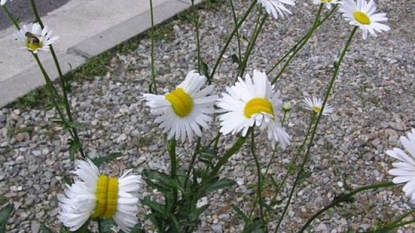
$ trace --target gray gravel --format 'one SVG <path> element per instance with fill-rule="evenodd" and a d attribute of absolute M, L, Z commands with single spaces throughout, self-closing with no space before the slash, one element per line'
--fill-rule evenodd
<path fill-rule="evenodd" d="M 347 187 L 355 187 L 392 179 L 387 173 L 392 161 L 383 153 L 387 149 L 398 146 L 398 138 L 415 126 L 414 112 L 415 108 L 415 35 L 413 31 L 415 1 L 393 1 L 379 0 L 377 5 L 381 12 L 388 12 L 390 31 L 363 42 L 360 33 L 356 36 L 342 66 L 330 103 L 336 109 L 332 115 L 324 118 L 309 161 L 305 168 L 313 174 L 308 180 L 299 186 L 281 232 L 294 232 L 315 212 L 327 204 Z M 149 40 L 144 38 L 136 50 L 123 55 L 115 54 L 107 68 L 107 74 L 82 83 L 75 83 L 70 102 L 77 115 L 77 119 L 86 125 L 80 133 L 88 153 L 92 158 L 114 152 L 120 152 L 125 155 L 101 169 L 115 175 L 128 168 L 134 168 L 137 173 L 148 167 L 168 172 L 169 160 L 153 118 L 140 98 L 148 89 L 150 81 Z M 40 223 L 44 223 L 53 228 L 58 227 L 57 214 L 57 196 L 62 194 L 62 179 L 69 174 L 73 166 L 68 157 L 67 144 L 68 135 L 51 121 L 57 117 L 53 109 L 19 109 L 12 107 L 0 109 L 0 194 L 15 204 L 16 210 L 7 226 L 8 232 L 39 232 Z M 301 107 L 302 97 L 313 95 L 322 96 L 331 75 L 332 65 L 352 28 L 337 13 L 335 19 L 319 29 L 317 34 L 296 58 L 277 84 L 285 99 L 293 105 L 287 128 L 295 144 L 300 144 L 310 116 Z M 412 208 L 400 187 L 365 193 L 356 197 L 356 202 L 345 207 L 333 210 L 316 220 L 312 226 L 312 232 L 344 232 L 348 230 L 364 231 L 381 220 L 388 220 Z M 234 190 L 222 190 L 204 199 L 212 205 L 204 216 L 199 228 L 199 232 L 240 232 L 244 224 L 231 209 L 230 203 L 234 203 L 247 212 L 251 211 L 252 185 L 256 181 L 253 163 L 245 149 L 233 157 L 222 171 L 222 176 L 237 179 L 238 185 Z M 269 20 L 259 38 L 246 72 L 251 73 L 253 69 L 268 70 L 305 32 L 312 22 L 314 13 L 317 8 L 308 1 L 298 1 L 292 16 L 283 20 Z M 156 64 L 159 92 L 165 93 L 184 79 L 185 74 L 196 66 L 195 52 L 196 43 L 192 25 L 182 21 L 172 21 L 174 38 L 156 42 Z M 202 56 L 211 68 L 233 24 L 229 5 L 225 4 L 217 9 L 200 12 L 202 23 L 201 33 Z M 229 57 L 236 52 L 236 42 L 226 55 L 215 79 L 218 93 L 235 80 L 236 66 Z M 293 146 L 278 156 L 269 173 L 277 180 L 281 180 L 295 151 Z M 267 162 L 270 157 L 267 145 L 262 145 L 259 154 L 262 162 Z M 191 145 L 183 145 L 178 154 L 185 160 L 191 152 Z M 240 32 L 249 36 L 254 22 L 252 17 Z M 285 201 L 293 180 L 289 179 L 287 186 L 278 198 Z M 249 1 L 235 1 L 239 13 L 248 6 Z M 224 148 L 229 148 L 235 138 L 228 136 L 223 140 Z M 415 228 L 405 227 L 398 232 L 413 232 Z M 157 194 L 144 188 L 142 196 Z M 283 206 L 278 206 L 274 212 L 280 213 Z M 274 229 L 275 221 L 271 221 L 270 230 Z M 217 123 L 211 127 L 217 129 Z"/>

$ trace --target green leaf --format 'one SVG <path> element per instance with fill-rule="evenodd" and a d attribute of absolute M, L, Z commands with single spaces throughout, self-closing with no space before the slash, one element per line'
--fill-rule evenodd
<path fill-rule="evenodd" d="M 237 55 L 235 54 L 234 53 L 231 57 L 233 63 L 240 64 L 240 61 Z"/>
<path fill-rule="evenodd" d="M 123 155 L 121 154 L 123 153 L 117 152 L 113 152 L 115 153 L 111 153 L 105 156 L 100 157 L 98 158 L 92 159 L 92 162 L 98 167 L 103 164 L 106 163 L 107 163 Z"/>
<path fill-rule="evenodd" d="M 117 224 L 111 219 L 103 219 L 102 221 L 101 219 L 101 224 L 102 232 L 112 232 L 111 229 L 112 225 L 113 226 Z"/>
<path fill-rule="evenodd" d="M 231 205 L 234 210 L 237 214 L 237 215 L 243 219 L 245 223 L 248 223 L 250 219 L 249 218 L 239 207 L 232 203 Z"/>
<path fill-rule="evenodd" d="M 145 233 L 144 228 L 143 230 L 142 225 L 140 222 L 138 223 L 131 229 L 130 233 Z"/>
<path fill-rule="evenodd" d="M 162 214 L 166 213 L 165 212 L 164 206 L 147 198 L 143 198 L 145 199 L 141 200 L 141 204 L 144 205 L 145 205 L 152 209 L 153 212 L 157 212 Z"/>
<path fill-rule="evenodd" d="M 236 184 L 237 183 L 233 180 L 229 179 L 225 179 L 217 180 L 217 178 L 211 182 L 206 184 L 202 187 L 201 186 L 201 191 L 205 194 L 207 194 L 215 191 L 219 189 L 228 188 Z"/>
<path fill-rule="evenodd" d="M 10 203 L 6 205 L 0 210 L 0 232 L 6 232 L 6 224 L 11 215 L 12 211 L 13 213 L 14 205 L 11 203 Z"/>
<path fill-rule="evenodd" d="M 308 171 L 301 170 L 300 175 L 298 180 L 298 184 L 300 184 L 307 180 L 311 175 L 312 173 Z"/>
<path fill-rule="evenodd" d="M 260 219 L 259 218 L 255 218 L 253 222 L 250 224 L 246 225 L 242 233 L 266 233 L 266 230 L 265 232 L 264 227 Z"/>
<path fill-rule="evenodd" d="M 81 146 L 80 142 L 79 141 L 70 139 L 68 145 L 69 143 L 69 156 L 72 161 L 75 157 L 75 153 L 76 153 L 80 150 Z"/>
<path fill-rule="evenodd" d="M 40 228 L 40 232 L 45 233 L 53 233 L 53 231 L 45 225 L 43 223 Z M 61 228 L 60 232 L 63 233 L 64 231 L 63 232 Z"/>
<path fill-rule="evenodd" d="M 201 72 L 207 79 L 211 81 L 210 75 L 209 73 L 209 69 L 206 63 L 202 61 L 201 63 L 201 67 L 199 68 L 201 68 Z"/>

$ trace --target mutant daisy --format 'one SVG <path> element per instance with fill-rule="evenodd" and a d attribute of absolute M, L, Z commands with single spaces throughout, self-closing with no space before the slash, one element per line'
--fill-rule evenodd
<path fill-rule="evenodd" d="M 357 26 L 362 30 L 363 40 L 367 38 L 368 33 L 375 37 L 377 36 L 376 32 L 377 33 L 390 30 L 390 27 L 384 24 L 378 23 L 383 21 L 387 21 L 386 13 L 375 13 L 376 9 L 376 3 L 372 0 L 366 3 L 366 0 L 357 0 L 357 3 L 353 0 L 343 0 L 341 5 L 339 11 L 343 13 L 343 17 L 352 25 Z"/>
<path fill-rule="evenodd" d="M 225 135 L 230 133 L 235 134 L 241 132 L 242 137 L 246 135 L 250 127 L 257 126 L 262 130 L 267 129 L 268 134 L 268 138 L 272 143 L 272 147 L 275 147 L 276 142 L 280 143 L 281 148 L 285 149 L 290 144 L 290 138 L 281 125 L 280 121 L 282 114 L 282 102 L 279 92 L 273 91 L 273 87 L 269 81 L 265 73 L 254 70 L 252 79 L 247 73 L 244 81 L 239 77 L 234 86 L 225 88 L 228 92 L 223 94 L 223 97 L 218 100 L 217 105 L 220 108 L 219 113 L 224 113 L 219 116 L 221 127 L 219 131 Z"/>
<path fill-rule="evenodd" d="M 52 31 L 49 31 L 47 27 L 41 28 L 41 26 L 37 23 L 32 23 L 34 24 L 24 25 L 16 34 L 17 39 L 22 42 L 24 46 L 23 49 L 26 49 L 33 52 L 37 54 L 38 50 L 48 51 L 51 44 L 56 41 L 59 37 L 51 37 L 52 35 Z"/>
<path fill-rule="evenodd" d="M 262 5 L 265 9 L 268 14 L 272 14 L 275 19 L 278 19 L 279 15 L 283 18 L 285 15 L 286 14 L 292 14 L 292 12 L 286 8 L 284 4 L 290 5 L 293 6 L 295 5 L 295 1 L 293 0 L 258 0 L 258 3 Z"/>
<path fill-rule="evenodd" d="M 304 102 L 306 110 L 307 109 L 313 111 L 318 114 L 320 114 L 323 103 L 323 100 L 319 98 L 313 97 L 311 98 L 304 98 L 303 102 Z M 331 114 L 333 111 L 333 109 L 327 102 L 322 113 L 324 116 Z"/>
<path fill-rule="evenodd" d="M 214 102 L 217 100 L 218 96 L 214 95 L 209 95 L 213 90 L 214 86 L 210 85 L 203 89 L 200 88 L 206 83 L 206 78 L 194 71 L 190 71 L 183 82 L 179 85 L 171 92 L 164 95 L 145 94 L 143 95 L 147 102 L 146 105 L 151 108 L 151 113 L 158 116 L 155 120 L 156 123 L 160 123 L 160 128 L 162 128 L 164 133 L 168 133 L 168 139 L 172 139 L 173 137 L 177 140 L 181 139 L 182 143 L 186 140 L 186 136 L 191 142 L 194 134 L 200 137 L 202 136 L 201 128 L 206 129 L 210 128 L 208 124 L 213 118 L 209 115 L 214 113 Z"/>
<path fill-rule="evenodd" d="M 412 131 L 407 133 L 407 137 L 403 136 L 400 137 L 400 141 L 409 155 L 405 153 L 402 149 L 398 148 L 393 148 L 393 150 L 387 150 L 386 154 L 400 161 L 392 164 L 394 168 L 388 171 L 390 175 L 396 176 L 392 181 L 396 184 L 406 183 L 403 188 L 405 195 L 409 197 L 415 202 L 415 129 L 412 129 Z"/>
<path fill-rule="evenodd" d="M 322 4 L 324 4 L 326 8 L 330 10 L 332 8 L 332 4 L 336 4 L 340 3 L 339 0 L 313 0 L 313 3 L 317 5 Z"/>
<path fill-rule="evenodd" d="M 112 218 L 124 232 L 129 232 L 132 227 L 137 224 L 138 201 L 138 194 L 141 180 L 140 176 L 129 174 L 131 170 L 127 171 L 119 178 L 115 178 L 100 174 L 98 168 L 89 160 L 85 161 L 77 160 L 77 169 L 73 172 L 78 176 L 73 184 L 66 186 L 64 197 L 59 198 L 59 205 L 61 209 L 58 217 L 61 222 L 72 231 L 76 231 L 90 218 Z"/>

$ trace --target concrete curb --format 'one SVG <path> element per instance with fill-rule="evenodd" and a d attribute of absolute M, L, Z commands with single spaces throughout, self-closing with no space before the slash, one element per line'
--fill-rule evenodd
<path fill-rule="evenodd" d="M 65 52 L 57 53 L 62 70 L 65 74 L 72 69 L 79 67 L 87 62 L 87 58 L 91 58 L 116 46 L 146 31 L 151 27 L 150 16 L 150 9 L 148 9 L 122 22 L 88 38 L 68 48 Z M 23 96 L 32 90 L 45 84 L 43 77 L 35 64 L 28 68 L 14 75 L 0 83 L 0 108 Z M 189 8 L 191 4 L 178 0 L 163 0 L 160 4 L 154 6 L 154 23 L 159 24 L 169 19 L 178 13 Z M 52 79 L 56 79 L 58 75 L 53 63 L 52 59 L 47 59 L 42 62 Z M 203 0 L 196 0 L 195 3 L 199 4 Z M 30 81 L 27 80 L 29 76 Z"/>

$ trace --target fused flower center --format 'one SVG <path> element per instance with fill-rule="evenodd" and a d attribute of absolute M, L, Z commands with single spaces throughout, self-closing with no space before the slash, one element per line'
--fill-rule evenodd
<path fill-rule="evenodd" d="M 333 1 L 331 0 L 319 0 L 323 3 L 331 3 Z"/>
<path fill-rule="evenodd" d="M 371 22 L 369 17 L 364 12 L 360 11 L 354 11 L 353 14 L 353 18 L 354 16 L 355 20 L 364 25 L 369 25 Z"/>
<path fill-rule="evenodd" d="M 184 88 L 176 88 L 175 90 L 165 96 L 166 100 L 170 102 L 172 107 L 175 114 L 180 117 L 183 118 L 187 116 L 192 112 L 194 106 L 193 99 L 182 89 Z"/>
<path fill-rule="evenodd" d="M 29 32 L 28 32 L 24 35 L 26 36 L 26 40 L 25 44 L 28 49 L 32 51 L 34 51 L 38 49 L 43 47 L 43 44 L 41 40 L 35 35 Z"/>
<path fill-rule="evenodd" d="M 317 113 L 320 113 L 321 111 L 321 107 L 315 106 L 313 106 L 313 111 Z"/>
<path fill-rule="evenodd" d="M 262 98 L 252 98 L 245 106 L 244 111 L 244 115 L 246 118 L 250 118 L 252 115 L 260 113 L 266 113 L 274 117 L 274 114 L 273 107 L 271 103 L 268 99 Z"/>
<path fill-rule="evenodd" d="M 118 197 L 118 178 L 110 178 L 104 175 L 100 175 L 97 182 L 97 187 L 95 195 L 96 197 L 96 207 L 94 211 L 91 216 L 93 218 L 103 217 L 104 218 L 111 218 L 116 212 L 117 203 Z"/>

